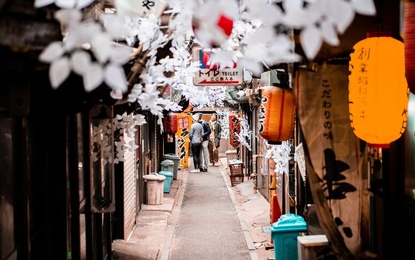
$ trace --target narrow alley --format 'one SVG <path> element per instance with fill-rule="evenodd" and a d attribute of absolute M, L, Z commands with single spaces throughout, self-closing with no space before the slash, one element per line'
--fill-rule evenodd
<path fill-rule="evenodd" d="M 137 227 L 130 239 L 126 241 L 115 241 L 113 245 L 114 253 L 114 259 L 119 260 L 140 259 L 159 260 L 198 259 L 236 259 L 241 260 L 245 259 L 262 260 L 274 259 L 274 249 L 265 249 L 271 240 L 269 212 L 269 202 L 259 193 L 255 193 L 253 181 L 246 178 L 243 182 L 232 187 L 230 181 L 226 156 L 222 155 L 220 159 L 220 164 L 214 167 L 210 166 L 208 172 L 189 173 L 193 166 L 190 164 L 189 168 L 179 170 L 178 177 L 173 183 L 170 192 L 164 196 L 162 205 L 145 205 L 137 220 Z"/>

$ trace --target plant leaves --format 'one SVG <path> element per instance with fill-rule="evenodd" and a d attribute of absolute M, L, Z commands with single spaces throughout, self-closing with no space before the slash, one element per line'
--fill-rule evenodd
<path fill-rule="evenodd" d="M 49 76 L 51 85 L 53 89 L 57 89 L 68 76 L 69 76 L 70 72 L 70 62 L 68 58 L 67 57 L 63 57 L 61 58 L 53 61 L 50 66 L 49 71 Z"/>
<path fill-rule="evenodd" d="M 102 68 L 99 64 L 95 63 L 94 63 L 89 66 L 89 67 L 86 73 L 84 73 L 83 78 L 84 88 L 86 92 L 89 92 L 95 89 L 102 83 L 103 79 L 103 72 Z"/>
<path fill-rule="evenodd" d="M 95 34 L 91 42 L 92 47 L 92 51 L 93 51 L 95 56 L 100 63 L 105 63 L 109 58 L 113 49 L 111 45 L 111 40 L 108 34 L 104 33 L 100 33 L 102 34 Z"/>
<path fill-rule="evenodd" d="M 127 90 L 126 78 L 124 70 L 121 67 L 114 64 L 109 64 L 105 67 L 104 72 L 104 78 L 107 85 L 114 89 L 120 89 L 124 94 Z"/>
<path fill-rule="evenodd" d="M 87 52 L 83 51 L 75 51 L 71 56 L 71 64 L 72 70 L 76 73 L 80 75 L 84 75 L 84 73 L 86 73 L 88 68 L 90 67 L 91 59 L 90 55 Z"/>
<path fill-rule="evenodd" d="M 76 8 L 80 9 L 84 8 L 88 6 L 94 2 L 94 0 L 77 0 L 77 3 Z"/>
<path fill-rule="evenodd" d="M 372 16 L 376 14 L 376 8 L 373 2 L 373 0 L 351 0 L 351 2 L 353 6 L 357 13 L 364 15 L 367 15 Z"/>
<path fill-rule="evenodd" d="M 351 23 L 352 22 L 355 15 L 355 13 L 352 6 L 344 1 L 342 0 L 325 0 L 326 13 L 328 18 L 335 27 L 338 33 L 343 34 L 344 32 Z"/>
<path fill-rule="evenodd" d="M 326 42 L 333 46 L 337 46 L 339 44 L 339 40 L 337 36 L 337 34 L 333 26 L 329 21 L 325 20 L 320 24 L 321 31 Z"/>
<path fill-rule="evenodd" d="M 62 42 L 55 41 L 55 42 L 50 43 L 43 51 L 39 56 L 39 60 L 46 63 L 50 63 L 57 58 L 63 55 L 64 51 L 62 44 Z"/>
<path fill-rule="evenodd" d="M 60 10 L 59 10 L 54 13 L 54 18 L 62 24 L 66 25 L 70 25 L 75 24 L 80 22 L 82 18 L 82 14 L 79 10 L 73 9 L 62 9 Z"/>
<path fill-rule="evenodd" d="M 55 4 L 59 7 L 63 9 L 67 9 L 74 8 L 76 4 L 76 1 L 78 0 L 55 0 Z"/>
<path fill-rule="evenodd" d="M 55 0 L 35 0 L 34 6 L 35 8 L 39 8 L 44 7 L 53 3 L 54 3 Z"/>
<path fill-rule="evenodd" d="M 322 40 L 322 36 L 320 30 L 315 26 L 309 26 L 302 30 L 300 35 L 302 47 L 308 59 L 310 60 L 314 59 L 314 58 L 319 50 L 323 42 Z"/>
<path fill-rule="evenodd" d="M 131 48 L 120 45 L 113 45 L 112 50 L 110 54 L 110 61 L 120 65 L 122 65 L 129 61 L 130 59 L 130 55 L 133 51 L 133 49 Z"/>

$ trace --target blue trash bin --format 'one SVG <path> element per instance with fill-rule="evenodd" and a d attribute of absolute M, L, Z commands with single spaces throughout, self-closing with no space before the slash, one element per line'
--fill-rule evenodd
<path fill-rule="evenodd" d="M 164 187 L 164 193 L 170 193 L 170 190 L 173 178 L 173 173 L 171 172 L 165 171 L 161 171 L 160 170 L 159 175 L 165 176 Z"/>
<path fill-rule="evenodd" d="M 161 162 L 161 171 L 165 171 L 173 173 L 174 171 L 174 162 L 172 160 L 166 159 Z"/>
<path fill-rule="evenodd" d="M 284 214 L 280 216 L 277 222 L 273 222 L 271 229 L 271 233 L 274 245 L 274 254 L 275 260 L 298 260 L 298 254 L 297 237 L 301 235 L 301 232 L 307 232 L 307 225 L 303 217 L 295 214 Z"/>
<path fill-rule="evenodd" d="M 180 164 L 180 158 L 179 156 L 175 154 L 168 153 L 163 155 L 163 160 L 172 160 L 174 164 L 173 171 L 173 179 L 176 180 L 177 180 L 178 171 Z"/>

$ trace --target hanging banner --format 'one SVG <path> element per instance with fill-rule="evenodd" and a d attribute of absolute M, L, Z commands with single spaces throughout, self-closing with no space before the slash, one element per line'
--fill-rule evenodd
<path fill-rule="evenodd" d="M 177 145 L 177 153 L 180 159 L 180 166 L 183 168 L 188 168 L 188 164 L 189 144 L 190 140 L 189 139 L 189 132 L 191 124 L 191 116 L 186 113 L 178 113 L 177 116 L 177 120 L 178 128 L 176 133 Z"/>
<path fill-rule="evenodd" d="M 367 187 L 367 171 L 363 164 L 366 146 L 355 136 L 350 123 L 348 97 L 348 65 L 329 65 L 318 68 L 315 72 L 300 68 L 296 75 L 295 92 L 298 108 L 298 116 L 307 147 L 310 153 L 311 161 L 315 171 L 319 177 L 321 186 L 325 194 L 329 208 L 349 250 L 354 254 L 359 253 L 361 240 L 361 230 L 364 212 L 366 197 L 363 192 Z"/>

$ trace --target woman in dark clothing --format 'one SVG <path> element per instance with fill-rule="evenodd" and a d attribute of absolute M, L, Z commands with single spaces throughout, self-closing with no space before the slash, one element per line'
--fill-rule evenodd
<path fill-rule="evenodd" d="M 200 165 L 201 167 L 200 160 L 200 154 L 202 146 L 202 142 L 201 137 L 202 139 L 202 133 L 203 129 L 201 124 L 197 121 L 199 121 L 199 115 L 195 114 L 197 115 L 193 115 L 193 120 L 192 124 L 190 128 L 189 134 L 191 145 L 193 161 L 194 166 L 194 170 L 189 171 L 192 172 L 200 172 Z"/>

